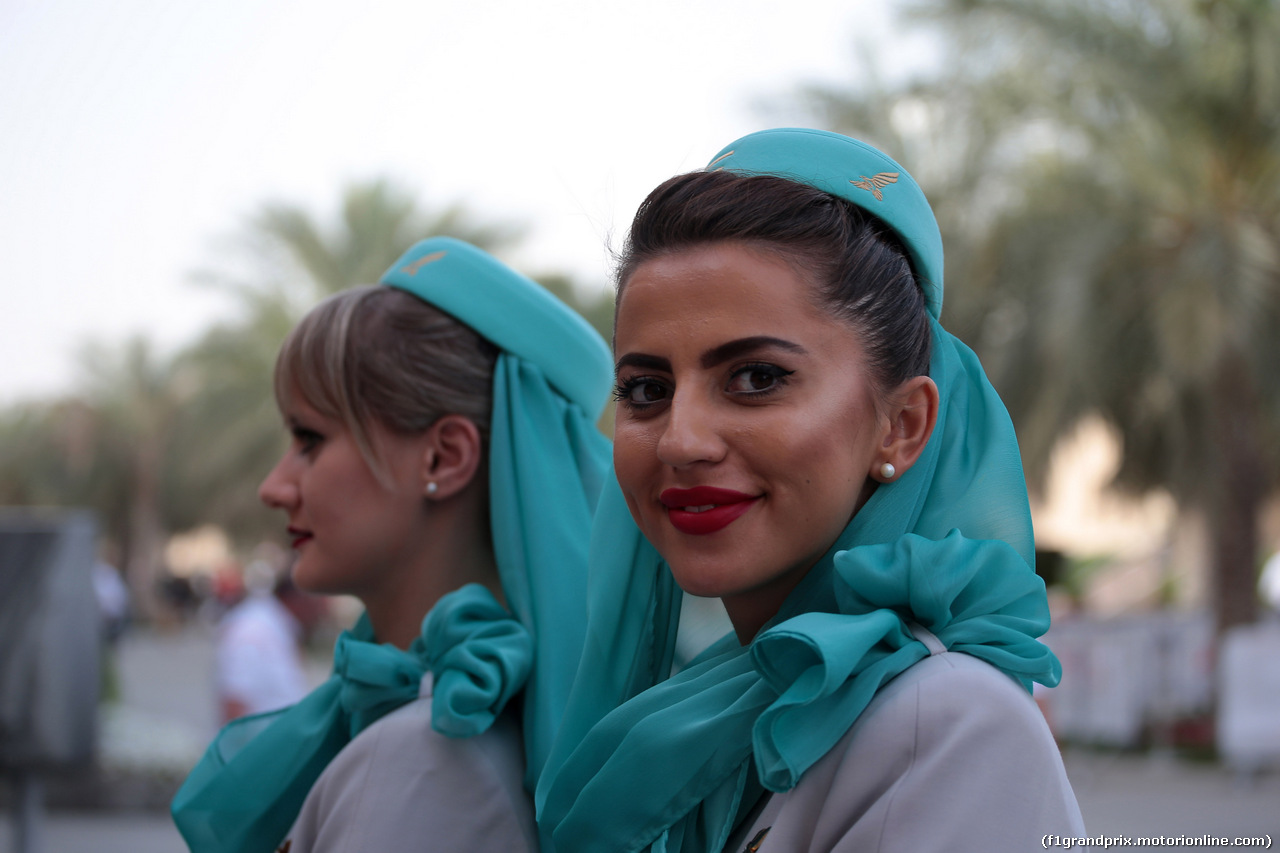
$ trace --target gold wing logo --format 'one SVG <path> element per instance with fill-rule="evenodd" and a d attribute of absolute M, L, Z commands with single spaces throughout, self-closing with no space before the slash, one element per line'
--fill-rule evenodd
<path fill-rule="evenodd" d="M 735 152 L 731 150 L 721 155 L 707 165 L 706 170 L 709 171 L 714 171 L 718 169 L 713 169 L 716 165 L 727 158 L 732 156 Z"/>
<path fill-rule="evenodd" d="M 425 266 L 444 257 L 446 252 L 442 250 L 425 255 L 411 263 L 401 268 L 401 272 L 411 276 L 416 274 Z"/>
<path fill-rule="evenodd" d="M 897 182 L 899 173 L 895 172 L 881 172 L 869 178 L 864 175 L 860 175 L 860 180 L 851 180 L 850 183 L 857 187 L 871 192 L 877 201 L 883 201 L 881 188 Z"/>

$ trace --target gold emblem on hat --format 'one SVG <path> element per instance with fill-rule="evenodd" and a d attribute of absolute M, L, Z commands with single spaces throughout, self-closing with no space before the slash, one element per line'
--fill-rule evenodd
<path fill-rule="evenodd" d="M 881 172 L 870 178 L 864 175 L 859 176 L 861 180 L 849 180 L 854 186 L 871 192 L 877 201 L 883 201 L 881 189 L 889 184 L 896 183 L 899 175 L 897 172 Z"/>
<path fill-rule="evenodd" d="M 410 275 L 415 275 L 425 266 L 442 258 L 446 255 L 446 251 L 443 250 L 425 255 L 406 266 L 402 267 L 401 272 Z"/>
<path fill-rule="evenodd" d="M 731 150 L 721 155 L 707 165 L 707 170 L 713 170 L 712 168 L 718 163 L 734 154 L 734 150 Z"/>

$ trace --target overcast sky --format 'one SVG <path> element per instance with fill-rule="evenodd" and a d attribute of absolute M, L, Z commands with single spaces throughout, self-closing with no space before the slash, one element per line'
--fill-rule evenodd
<path fill-rule="evenodd" d="M 114 342 L 141 331 L 169 349 L 188 340 L 229 308 L 221 296 L 189 282 L 192 270 L 216 265 L 218 246 L 265 199 L 295 201 L 327 215 L 347 182 L 384 175 L 399 180 L 430 206 L 462 201 L 480 216 L 528 222 L 529 238 L 507 259 L 531 273 L 562 269 L 584 282 L 606 282 L 607 243 L 622 233 L 642 196 L 665 177 L 702 166 L 718 149 L 744 133 L 797 118 L 785 115 L 787 96 L 805 82 L 855 82 L 859 42 L 893 54 L 888 0 L 715 0 L 391 2 L 387 0 L 222 0 L 200 4 L 164 0 L 0 0 L 0 404 L 67 391 L 74 376 L 74 352 L 86 339 Z M 781 114 L 760 111 L 762 100 L 783 105 Z"/>

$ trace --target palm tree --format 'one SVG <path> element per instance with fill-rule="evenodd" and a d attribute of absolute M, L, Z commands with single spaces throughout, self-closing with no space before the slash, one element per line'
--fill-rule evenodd
<path fill-rule="evenodd" d="M 520 231 L 511 225 L 482 223 L 457 204 L 436 213 L 424 213 L 408 192 L 382 180 L 348 187 L 335 221 L 327 223 L 296 205 L 265 203 L 234 242 L 239 253 L 224 257 L 223 266 L 199 277 L 236 295 L 239 316 L 218 324 L 178 355 L 162 357 L 142 338 L 118 346 L 90 346 L 82 356 L 80 393 L 52 403 L 16 406 L 0 411 L 0 503 L 93 506 L 109 539 L 116 543 L 144 616 L 156 615 L 155 583 L 161 572 L 161 547 L 168 534 L 207 523 L 221 525 L 239 545 L 252 545 L 279 529 L 279 519 L 260 505 L 255 489 L 284 446 L 285 436 L 272 392 L 272 373 L 277 351 L 286 334 L 315 302 L 344 288 L 374 280 L 415 241 L 438 233 L 456 236 L 492 251 L 511 245 Z M 611 305 L 578 299 L 570 280 L 551 274 L 544 284 L 571 303 L 588 309 L 594 322 L 607 325 Z"/>
<path fill-rule="evenodd" d="M 152 619 L 160 613 L 158 584 L 163 574 L 163 543 L 172 523 L 164 482 L 176 417 L 190 388 L 178 377 L 174 360 L 157 354 L 147 339 L 136 337 L 116 346 L 89 344 L 80 353 L 81 392 L 56 401 L 15 405 L 0 415 L 0 504 L 89 507 L 95 511 L 104 538 L 114 544 L 140 616 Z"/>
<path fill-rule="evenodd" d="M 491 251 L 499 251 L 512 245 L 524 230 L 509 223 L 481 223 L 461 204 L 453 204 L 436 213 L 424 211 L 409 191 L 383 178 L 349 185 L 343 192 L 337 221 L 324 224 L 311 212 L 295 204 L 276 201 L 264 203 L 249 219 L 237 242 L 253 256 L 250 281 L 238 284 L 224 272 L 205 277 L 228 284 L 247 296 L 252 310 L 263 296 L 264 284 L 273 283 L 305 302 L 304 309 L 322 297 L 356 285 L 376 282 L 385 269 L 414 243 L 429 236 L 449 234 Z"/>
<path fill-rule="evenodd" d="M 1280 8 L 1269 0 L 925 0 L 914 7 L 915 18 L 939 23 L 949 49 L 945 75 L 874 93 L 811 91 L 817 110 L 830 125 L 857 135 L 870 120 L 890 129 L 889 149 L 934 166 L 920 176 L 937 207 L 948 248 L 948 324 L 975 345 L 1016 419 L 1030 474 L 1043 473 L 1052 444 L 1088 413 L 1099 413 L 1118 429 L 1125 449 L 1116 484 L 1137 491 L 1160 487 L 1208 520 L 1215 614 L 1219 630 L 1257 618 L 1258 519 L 1264 501 L 1280 491 L 1280 334 L 1280 20 Z"/>
<path fill-rule="evenodd" d="M 176 373 L 174 360 L 156 354 L 147 339 L 136 337 L 117 347 L 90 345 L 81 352 L 82 392 L 76 397 L 54 410 L 54 414 L 82 411 L 92 449 L 88 456 L 86 496 L 119 546 L 123 570 L 141 615 L 151 619 L 159 614 L 159 583 L 163 575 L 163 545 L 171 527 L 166 511 L 168 504 L 163 493 L 163 479 L 176 416 L 191 387 Z"/>
<path fill-rule="evenodd" d="M 244 318 L 214 326 L 178 357 L 182 368 L 197 378 L 198 389 L 179 411 L 166 479 L 166 490 L 174 531 L 215 523 L 230 532 L 237 541 L 254 541 L 278 527 L 274 517 L 264 512 L 256 494 L 256 483 L 273 465 L 283 446 L 284 434 L 272 392 L 272 371 L 277 349 L 298 317 L 280 290 L 269 289 L 262 293 L 243 293 Z"/>

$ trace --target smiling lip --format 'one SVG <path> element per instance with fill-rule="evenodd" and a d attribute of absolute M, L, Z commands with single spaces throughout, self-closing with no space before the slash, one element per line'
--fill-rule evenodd
<path fill-rule="evenodd" d="M 306 531 L 297 528 L 289 527 L 286 532 L 292 537 L 291 547 L 296 550 L 303 544 L 312 538 L 312 534 Z"/>
<path fill-rule="evenodd" d="M 667 509 L 668 518 L 673 526 L 683 534 L 704 535 L 716 532 L 726 527 L 746 512 L 760 497 L 731 490 L 713 487 L 698 487 L 691 489 L 667 489 L 660 494 L 659 500 Z"/>

